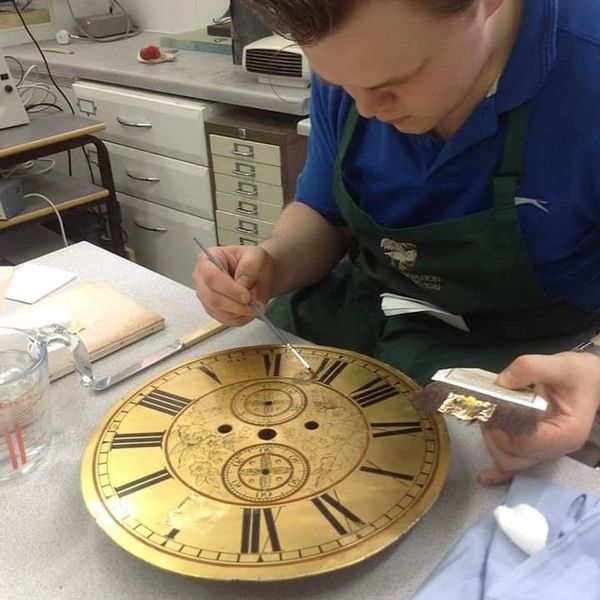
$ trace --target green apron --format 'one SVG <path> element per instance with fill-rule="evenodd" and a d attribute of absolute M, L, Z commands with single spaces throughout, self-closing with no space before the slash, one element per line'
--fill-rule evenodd
<path fill-rule="evenodd" d="M 528 103 L 509 113 L 506 139 L 501 165 L 492 178 L 493 208 L 444 222 L 397 229 L 379 226 L 349 195 L 343 182 L 343 163 L 359 119 L 354 106 L 348 115 L 334 171 L 333 190 L 338 208 L 357 242 L 327 278 L 311 287 L 277 298 L 269 304 L 268 315 L 281 327 L 317 344 L 346 348 L 380 359 L 424 384 L 437 369 L 448 367 L 480 367 L 499 372 L 519 355 L 527 353 L 552 353 L 568 349 L 593 336 L 600 322 L 600 316 L 563 302 L 549 300 L 539 285 L 520 231 L 515 200 L 520 177 L 527 132 L 529 107 Z M 471 332 L 464 332 L 424 313 L 387 317 L 382 313 L 380 293 L 397 293 L 430 302 L 449 312 L 462 315 Z"/>

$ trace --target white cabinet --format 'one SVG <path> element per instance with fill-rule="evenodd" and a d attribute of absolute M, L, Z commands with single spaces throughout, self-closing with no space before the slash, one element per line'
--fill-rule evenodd
<path fill-rule="evenodd" d="M 198 251 L 192 237 L 197 237 L 207 246 L 215 246 L 216 242 L 214 222 L 123 194 L 117 194 L 121 208 L 123 228 L 126 233 L 129 245 L 135 248 L 138 262 L 151 270 L 168 275 L 171 279 L 193 288 L 192 276 Z"/>
<path fill-rule="evenodd" d="M 197 216 L 212 220 L 213 216 L 211 193 L 210 175 L 207 167 L 138 150 L 110 142 L 105 142 L 110 154 L 115 185 L 118 191 Z"/>
<path fill-rule="evenodd" d="M 116 86 L 83 81 L 72 84 L 79 113 L 106 123 L 107 128 L 98 135 L 104 139 L 110 155 L 115 185 L 121 205 L 123 225 L 138 263 L 192 288 L 192 276 L 197 250 L 192 237 L 197 236 L 209 246 L 216 244 L 216 232 L 205 129 L 205 118 L 218 113 L 219 108 L 214 104 Z"/>
<path fill-rule="evenodd" d="M 80 113 L 106 123 L 106 129 L 99 135 L 105 139 L 129 146 L 203 165 L 208 164 L 204 127 L 204 122 L 214 105 L 204 102 L 185 99 L 177 97 L 88 82 L 78 82 L 73 85 L 73 90 L 77 98 L 77 107 Z"/>

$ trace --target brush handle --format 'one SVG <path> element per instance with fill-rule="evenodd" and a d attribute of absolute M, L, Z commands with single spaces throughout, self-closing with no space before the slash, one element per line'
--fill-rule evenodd
<path fill-rule="evenodd" d="M 572 349 L 572 351 L 579 352 L 588 352 L 600 357 L 600 333 L 592 339 L 577 346 Z"/>

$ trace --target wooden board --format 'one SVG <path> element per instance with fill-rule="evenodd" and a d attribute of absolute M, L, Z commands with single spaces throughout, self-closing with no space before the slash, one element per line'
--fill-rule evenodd
<path fill-rule="evenodd" d="M 70 316 L 73 330 L 77 333 L 87 346 L 92 361 L 101 358 L 148 335 L 165 327 L 164 317 L 101 282 L 86 282 L 55 294 L 37 303 L 10 314 L 11 319 L 20 316 L 25 317 L 35 311 L 58 309 L 66 310 Z M 49 353 L 49 368 L 52 380 L 74 371 L 74 363 L 70 352 L 67 348 L 53 347 Z"/>

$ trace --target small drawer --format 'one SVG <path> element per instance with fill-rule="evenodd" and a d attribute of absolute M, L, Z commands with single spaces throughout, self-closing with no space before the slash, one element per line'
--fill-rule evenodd
<path fill-rule="evenodd" d="M 281 207 L 273 204 L 264 203 L 220 192 L 216 193 L 216 201 L 217 209 L 243 217 L 249 217 L 254 218 L 271 223 L 275 223 L 281 214 Z"/>
<path fill-rule="evenodd" d="M 281 154 L 279 146 L 266 144 L 249 140 L 241 140 L 234 138 L 211 134 L 210 137 L 210 144 L 213 155 L 217 155 L 239 159 L 246 161 L 262 163 L 268 164 L 276 166 L 281 166 Z"/>
<path fill-rule="evenodd" d="M 220 228 L 217 228 L 218 243 L 223 246 L 230 245 L 258 245 L 262 240 L 258 236 L 246 235 Z"/>
<path fill-rule="evenodd" d="M 117 191 L 121 192 L 214 221 L 211 192 L 209 168 L 161 156 L 112 143 L 105 142 L 111 158 L 114 181 Z M 95 160 L 93 150 L 90 159 Z"/>
<path fill-rule="evenodd" d="M 275 166 L 258 163 L 254 163 L 237 159 L 213 155 L 213 167 L 215 172 L 235 177 L 239 179 L 251 182 L 257 181 L 281 187 L 282 183 L 281 169 Z"/>
<path fill-rule="evenodd" d="M 122 87 L 86 82 L 75 82 L 72 89 L 76 96 L 79 113 L 106 123 L 106 129 L 99 134 L 102 138 L 129 146 L 207 166 L 208 156 L 204 125 L 206 117 L 216 111 L 212 104 L 166 95 L 140 91 Z"/>
<path fill-rule="evenodd" d="M 231 231 L 244 236 L 255 236 L 263 239 L 268 237 L 273 227 L 273 223 L 271 223 L 254 218 L 248 217 L 243 217 L 220 210 L 216 210 L 216 217 L 217 227 Z"/>
<path fill-rule="evenodd" d="M 281 207 L 284 203 L 283 188 L 279 186 L 272 185 L 240 179 L 226 175 L 215 173 L 215 190 L 248 199 L 277 205 Z"/>

